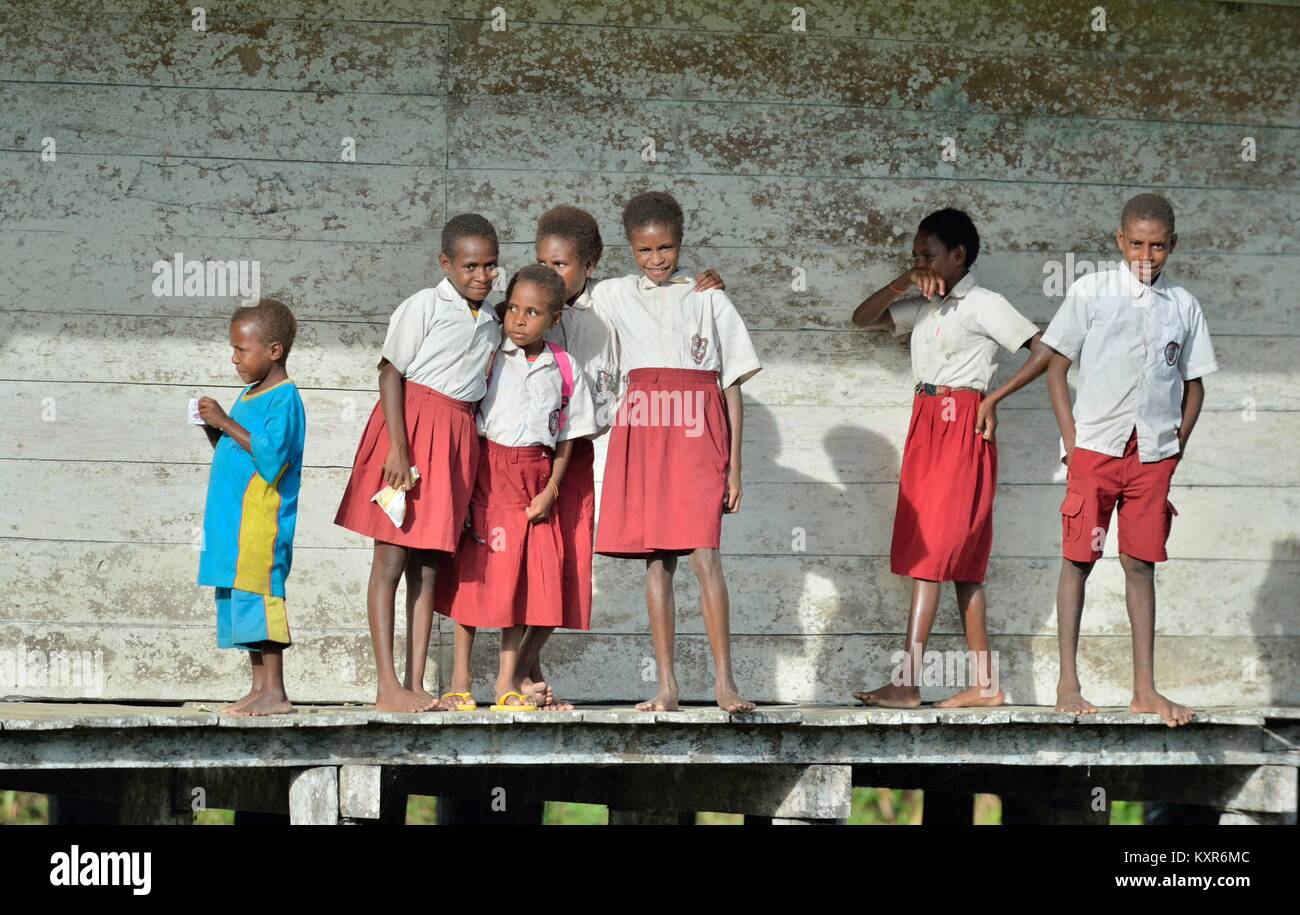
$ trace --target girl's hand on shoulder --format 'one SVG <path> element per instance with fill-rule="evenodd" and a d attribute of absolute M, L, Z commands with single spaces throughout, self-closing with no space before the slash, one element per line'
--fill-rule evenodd
<path fill-rule="evenodd" d="M 717 271 L 712 268 L 710 268 L 699 275 L 696 279 L 693 291 L 700 292 L 716 289 L 725 291 L 725 284 Z"/>
<path fill-rule="evenodd" d="M 975 429 L 976 433 L 982 435 L 983 439 L 990 442 L 995 442 L 994 434 L 997 425 L 996 408 L 996 402 L 986 398 L 978 405 Z"/>
<path fill-rule="evenodd" d="M 204 396 L 198 399 L 198 411 L 200 416 L 208 426 L 218 430 L 223 429 L 223 423 L 228 419 L 228 415 L 217 401 L 212 398 Z"/>
<path fill-rule="evenodd" d="M 728 470 L 724 495 L 724 513 L 735 513 L 739 511 L 742 496 L 741 475 L 739 468 L 732 467 Z"/>
<path fill-rule="evenodd" d="M 928 268 L 917 267 L 909 271 L 907 275 L 910 282 L 917 287 L 925 298 L 930 301 L 936 293 L 942 298 L 946 294 L 945 281 L 938 273 Z"/>
<path fill-rule="evenodd" d="M 407 449 L 403 447 L 390 450 L 383 466 L 383 480 L 386 485 L 397 491 L 405 491 L 410 489 L 413 483 L 410 477 L 410 462 Z"/>

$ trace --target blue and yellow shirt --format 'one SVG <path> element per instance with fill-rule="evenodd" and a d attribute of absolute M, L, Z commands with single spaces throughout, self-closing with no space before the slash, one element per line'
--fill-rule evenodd
<path fill-rule="evenodd" d="M 251 455 L 225 434 L 214 449 L 205 508 L 203 540 L 197 584 L 231 588 L 253 593 L 285 597 L 285 580 L 290 570 L 306 430 L 306 415 L 299 392 L 291 380 L 286 379 L 270 387 L 250 394 L 251 385 L 243 390 L 228 415 L 250 433 Z"/>

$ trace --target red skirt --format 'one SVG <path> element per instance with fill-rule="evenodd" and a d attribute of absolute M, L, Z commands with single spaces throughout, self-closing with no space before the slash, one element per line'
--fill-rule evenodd
<path fill-rule="evenodd" d="M 634 369 L 610 434 L 595 544 L 596 553 L 620 557 L 643 557 L 658 551 L 686 553 L 698 548 L 719 548 L 726 478 L 729 463 L 730 431 L 716 372 L 658 368 Z"/>
<path fill-rule="evenodd" d="M 557 506 L 563 552 L 563 628 L 589 630 L 592 602 L 592 566 L 595 523 L 594 448 L 591 439 L 581 438 L 574 441 L 570 460 L 561 485 Z"/>
<path fill-rule="evenodd" d="M 554 506 L 547 520 L 529 524 L 525 509 L 551 479 L 552 450 L 543 446 L 509 447 L 487 441 L 482 450 L 470 510 L 473 532 L 466 532 L 455 556 L 444 559 L 435 581 L 435 608 L 465 626 L 499 628 L 526 625 L 560 627 L 563 623 L 563 548 L 558 517 Z"/>
<path fill-rule="evenodd" d="M 975 432 L 977 410 L 983 396 L 973 391 L 959 391 L 947 396 L 916 396 L 904 450 L 891 552 L 891 569 L 895 574 L 936 581 L 983 582 L 992 545 L 997 463 L 996 445 Z"/>
<path fill-rule="evenodd" d="M 479 456 L 479 441 L 474 416 L 475 404 L 452 399 L 424 385 L 404 381 L 404 414 L 410 459 L 421 477 L 406 495 L 406 514 L 402 528 L 397 528 L 372 497 L 384 487 L 383 465 L 389 451 L 389 440 L 381 403 L 376 403 L 358 446 L 353 468 L 334 523 L 376 540 L 412 548 L 453 552 L 457 545 L 470 500 Z"/>

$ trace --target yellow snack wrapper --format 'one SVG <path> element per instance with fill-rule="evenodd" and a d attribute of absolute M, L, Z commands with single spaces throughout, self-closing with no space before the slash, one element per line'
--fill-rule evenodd
<path fill-rule="evenodd" d="M 406 507 L 406 491 L 394 489 L 390 486 L 385 486 L 370 499 L 377 503 L 397 528 L 401 528 L 404 522 Z M 420 477 L 417 468 L 413 466 L 410 469 L 410 474 L 413 481 L 418 481 Z"/>

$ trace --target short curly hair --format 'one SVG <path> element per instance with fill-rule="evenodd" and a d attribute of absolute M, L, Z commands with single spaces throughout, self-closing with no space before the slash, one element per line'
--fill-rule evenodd
<path fill-rule="evenodd" d="M 459 241 L 466 238 L 481 237 L 489 239 L 494 247 L 499 248 L 497 233 L 489 220 L 476 213 L 454 215 L 446 224 L 443 230 L 441 240 L 441 253 L 450 258 L 454 257 L 456 246 Z"/>
<path fill-rule="evenodd" d="M 238 323 L 249 323 L 254 326 L 258 338 L 266 347 L 277 342 L 282 344 L 286 359 L 296 338 L 297 322 L 292 310 L 279 299 L 263 297 L 259 299 L 255 305 L 239 307 L 231 317 L 231 325 Z"/>
<path fill-rule="evenodd" d="M 508 304 L 518 282 L 529 282 L 539 286 L 547 293 L 548 307 L 553 315 L 562 310 L 565 298 L 564 282 L 560 275 L 550 268 L 542 264 L 533 263 L 523 267 L 512 276 L 508 284 L 504 302 Z"/>
<path fill-rule="evenodd" d="M 633 197 L 624 207 L 622 221 L 626 238 L 630 240 L 633 232 L 654 224 L 666 225 L 680 243 L 683 236 L 684 215 L 681 207 L 673 196 L 666 192 L 646 192 Z"/>
<path fill-rule="evenodd" d="M 1175 220 L 1174 211 L 1169 201 L 1161 195 L 1153 193 L 1140 193 L 1129 199 L 1122 210 L 1121 219 L 1121 229 L 1134 220 L 1152 220 L 1162 223 L 1167 229 L 1170 236 L 1175 235 Z"/>
<path fill-rule="evenodd" d="M 557 237 L 572 243 L 583 266 L 599 263 L 603 248 L 603 242 L 596 219 L 588 212 L 573 206 L 561 205 L 550 209 L 540 217 L 537 226 L 536 237 L 539 242 L 544 238 Z"/>

